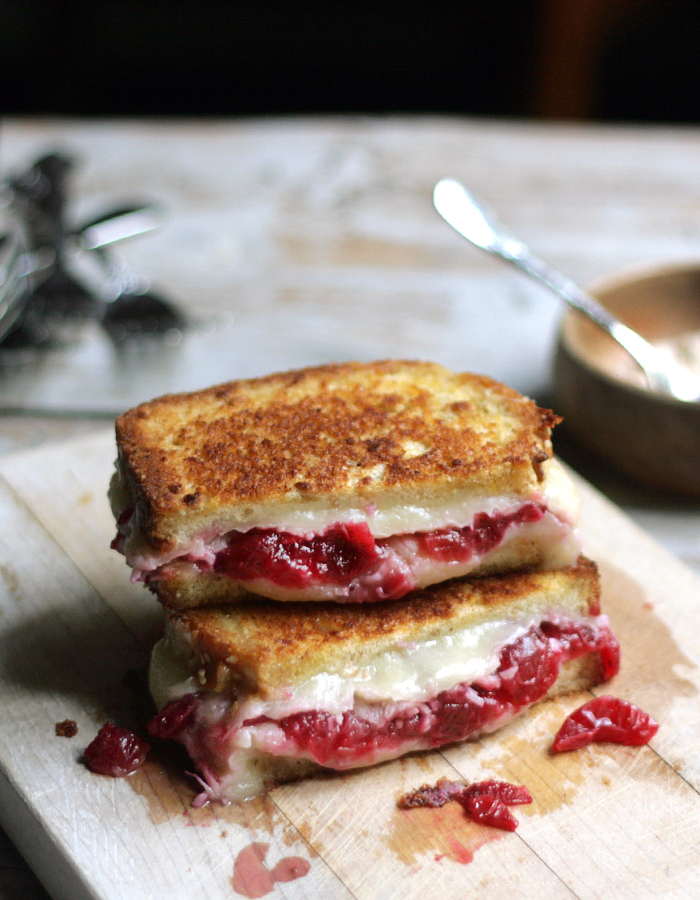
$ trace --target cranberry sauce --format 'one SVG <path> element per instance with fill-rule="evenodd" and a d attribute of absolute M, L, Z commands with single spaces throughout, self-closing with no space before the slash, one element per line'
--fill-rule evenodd
<path fill-rule="evenodd" d="M 334 768 L 344 768 L 363 764 L 401 750 L 402 746 L 411 744 L 426 748 L 436 747 L 455 742 L 481 731 L 505 716 L 509 716 L 544 696 L 557 678 L 562 663 L 595 650 L 600 654 L 604 677 L 609 678 L 617 672 L 619 665 L 619 644 L 608 627 L 595 628 L 587 623 L 547 624 L 535 626 L 501 651 L 498 669 L 494 675 L 470 684 L 462 683 L 442 692 L 430 701 L 408 705 L 394 717 L 378 725 L 362 719 L 353 711 L 347 711 L 340 717 L 318 710 L 291 715 L 276 722 L 297 754 L 310 757 L 322 765 Z M 243 724 L 251 725 L 272 721 L 264 716 Z"/>
<path fill-rule="evenodd" d="M 217 554 L 214 566 L 215 571 L 244 582 L 264 578 L 284 587 L 303 588 L 311 582 L 341 584 L 346 585 L 375 566 L 380 558 L 380 550 L 365 523 L 334 524 L 322 534 L 311 538 L 300 537 L 287 533 L 274 530 L 253 529 L 246 532 L 232 532 L 224 549 Z"/>
<path fill-rule="evenodd" d="M 227 546 L 217 554 L 214 565 L 216 572 L 241 581 L 265 579 L 283 587 L 298 589 L 314 584 L 328 584 L 346 586 L 376 571 L 380 565 L 393 551 L 391 538 L 375 540 L 366 523 L 335 524 L 321 534 L 308 538 L 270 529 L 252 529 L 246 532 L 231 532 L 227 537 Z M 417 554 L 441 563 L 467 562 L 473 557 L 479 557 L 498 546 L 511 526 L 540 521 L 545 513 L 545 506 L 528 502 L 515 512 L 507 515 L 479 513 L 471 526 L 449 528 L 411 536 L 417 541 Z M 409 578 L 396 578 L 394 573 L 391 584 L 376 586 L 376 595 L 385 599 L 397 599 L 413 588 Z"/>
<path fill-rule="evenodd" d="M 542 520 L 545 513 L 545 506 L 529 502 L 510 515 L 499 515 L 491 516 L 483 512 L 476 515 L 472 526 L 460 528 L 454 527 L 417 535 L 422 553 L 433 559 L 443 562 L 465 562 L 475 555 L 481 556 L 499 545 L 509 527 Z"/>
<path fill-rule="evenodd" d="M 98 774 L 114 777 L 122 777 L 132 774 L 142 766 L 145 760 L 150 746 L 137 735 L 126 729 L 117 727 L 112 722 L 106 722 L 100 729 L 97 735 L 85 750 L 84 755 L 85 762 L 90 770 Z"/>
<path fill-rule="evenodd" d="M 117 533 L 112 541 L 110 545 L 111 548 L 123 554 L 125 553 L 125 548 L 126 534 L 125 529 L 127 524 L 133 515 L 135 510 L 134 506 L 129 506 L 120 513 L 117 522 Z"/>
<path fill-rule="evenodd" d="M 659 724 L 636 705 L 619 698 L 604 695 L 594 698 L 569 715 L 557 733 L 552 748 L 553 752 L 564 752 L 578 749 L 593 742 L 610 742 L 633 746 L 640 746 L 648 743 L 658 730 Z"/>
<path fill-rule="evenodd" d="M 193 723 L 199 694 L 189 693 L 169 703 L 148 722 L 148 732 L 152 737 L 177 740 Z"/>
<path fill-rule="evenodd" d="M 398 802 L 399 808 L 410 809 L 419 807 L 440 808 L 452 799 L 459 802 L 470 817 L 475 821 L 509 831 L 515 831 L 518 822 L 507 807 L 514 805 L 529 804 L 533 798 L 526 787 L 493 780 L 467 784 L 440 779 L 435 786 L 426 784 L 414 791 L 401 797 Z"/>

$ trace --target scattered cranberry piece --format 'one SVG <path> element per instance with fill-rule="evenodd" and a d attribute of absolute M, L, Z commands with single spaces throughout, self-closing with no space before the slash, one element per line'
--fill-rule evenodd
<path fill-rule="evenodd" d="M 555 737 L 552 752 L 563 752 L 578 749 L 592 742 L 611 742 L 634 746 L 646 744 L 658 731 L 659 724 L 637 706 L 624 700 L 610 696 L 600 696 L 586 703 L 567 717 Z"/>
<path fill-rule="evenodd" d="M 157 738 L 176 740 L 187 728 L 193 719 L 198 695 L 194 693 L 188 693 L 169 703 L 164 707 L 149 722 L 147 728 L 150 735 Z"/>
<path fill-rule="evenodd" d="M 459 802 L 474 821 L 504 830 L 513 831 L 517 828 L 517 821 L 506 807 L 533 802 L 527 787 L 491 780 L 466 785 L 441 779 L 433 786 L 425 784 L 416 790 L 401 797 L 398 802 L 399 808 L 408 809 L 419 807 L 440 808 L 451 799 Z"/>
<path fill-rule="evenodd" d="M 126 729 L 120 728 L 107 721 L 101 728 L 95 738 L 85 750 L 84 757 L 89 769 L 98 774 L 114 777 L 123 777 L 132 774 L 140 768 L 144 762 L 150 746 L 134 733 Z"/>
<path fill-rule="evenodd" d="M 517 821 L 507 808 L 508 806 L 532 803 L 532 797 L 526 787 L 513 785 L 509 783 L 490 780 L 469 785 L 457 799 L 475 821 L 505 830 L 512 831 L 517 828 Z"/>
<path fill-rule="evenodd" d="M 467 795 L 460 801 L 473 820 L 482 824 L 508 831 L 514 831 L 517 827 L 518 822 L 502 801 L 488 794 Z"/>
<path fill-rule="evenodd" d="M 503 782 L 491 780 L 470 784 L 464 791 L 466 795 L 473 796 L 490 796 L 502 802 L 507 806 L 527 804 L 531 803 L 533 799 L 528 789 L 524 786 L 514 785 L 507 782 Z"/>
<path fill-rule="evenodd" d="M 399 808 L 406 809 L 421 807 L 439 808 L 452 799 L 456 799 L 464 789 L 464 785 L 458 782 L 453 782 L 443 778 L 434 785 L 424 784 L 419 788 L 402 796 L 398 801 Z"/>

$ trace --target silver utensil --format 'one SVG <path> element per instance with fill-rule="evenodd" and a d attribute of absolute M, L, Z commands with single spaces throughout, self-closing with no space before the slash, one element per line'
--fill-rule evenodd
<path fill-rule="evenodd" d="M 620 321 L 607 309 L 575 283 L 536 256 L 525 243 L 505 232 L 460 183 L 451 179 L 443 179 L 435 186 L 433 197 L 435 208 L 452 227 L 473 244 L 512 264 L 546 286 L 602 328 L 627 351 L 641 369 L 651 390 L 685 401 L 700 400 L 700 378 L 678 367 L 674 368 L 667 363 L 656 348 L 636 332 Z"/>
<path fill-rule="evenodd" d="M 114 243 L 152 230 L 162 223 L 162 210 L 154 204 L 121 205 L 71 230 L 67 221 L 68 185 L 76 161 L 73 155 L 54 150 L 39 158 L 23 171 L 0 182 L 0 205 L 25 236 L 27 252 L 41 255 L 42 278 L 17 278 L 15 267 L 2 271 L 3 243 L 0 239 L 0 349 L 11 353 L 19 349 L 23 352 L 66 343 L 78 336 L 86 320 L 96 318 L 115 343 L 132 338 L 161 337 L 187 326 L 186 318 L 174 305 L 150 291 L 149 286 L 122 261 L 108 253 L 106 248 Z M 25 267 L 37 266 L 37 260 L 24 259 Z M 99 263 L 98 267 L 84 264 L 90 258 Z M 6 245 L 13 234 L 7 233 Z"/>
<path fill-rule="evenodd" d="M 123 258 L 107 249 L 119 241 L 152 231 L 163 223 L 163 210 L 157 205 L 126 205 L 110 211 L 82 225 L 74 231 L 72 236 L 80 253 L 87 251 L 99 262 L 104 277 L 95 289 L 103 301 L 100 323 L 112 340 L 118 344 L 135 339 L 168 336 L 175 341 L 187 326 L 187 319 L 173 304 L 152 290 L 148 281 L 137 273 Z"/>
<path fill-rule="evenodd" d="M 163 209 L 158 204 L 124 204 L 108 210 L 82 223 L 70 232 L 69 237 L 80 250 L 98 250 L 126 239 L 144 234 L 154 230 L 162 225 L 165 218 Z"/>
<path fill-rule="evenodd" d="M 26 320 L 17 341 L 24 347 L 42 345 L 66 328 L 72 311 L 62 307 L 76 302 L 80 306 L 97 303 L 96 313 L 102 325 L 116 343 L 132 337 L 159 336 L 187 327 L 185 317 L 169 302 L 150 291 L 145 279 L 138 276 L 124 262 L 107 253 L 107 248 L 121 241 L 150 232 L 161 226 L 164 220 L 163 208 L 155 204 L 123 204 L 111 208 L 67 231 L 55 248 L 44 247 L 36 251 L 24 250 L 12 269 L 2 270 L 3 249 L 8 242 L 14 246 L 14 233 L 8 233 L 5 241 L 0 240 L 0 342 L 11 332 L 22 315 Z M 43 274 L 45 283 L 33 297 L 29 294 L 27 279 Z M 51 298 L 44 297 L 57 291 L 67 297 L 60 310 L 51 311 Z M 84 264 L 88 256 L 98 261 L 99 273 Z"/>
<path fill-rule="evenodd" d="M 80 322 L 95 306 L 95 302 L 82 285 L 82 279 L 71 276 L 72 260 L 84 249 L 97 250 L 115 242 L 153 230 L 162 223 L 162 213 L 157 206 L 139 204 L 112 208 L 80 225 L 62 239 L 34 250 L 28 249 L 29 236 L 25 232 L 17 215 L 8 215 L 5 230 L 0 237 L 0 343 L 19 326 L 19 330 L 2 348 L 8 350 L 15 344 L 25 349 L 41 346 L 52 340 L 65 339 L 74 318 Z M 45 216 L 40 223 L 45 226 L 48 220 Z M 29 231 L 36 227 L 37 215 L 35 220 Z M 3 212 L 10 213 L 10 203 Z"/>

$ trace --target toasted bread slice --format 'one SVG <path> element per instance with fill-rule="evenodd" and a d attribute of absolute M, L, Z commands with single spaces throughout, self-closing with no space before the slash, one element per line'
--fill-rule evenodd
<path fill-rule="evenodd" d="M 532 536 L 501 556 L 496 568 L 570 564 L 581 549 L 573 537 L 578 511 L 576 492 L 551 457 L 550 428 L 559 418 L 508 388 L 483 376 L 453 373 L 433 363 L 387 361 L 331 365 L 231 383 L 188 394 L 166 396 L 132 409 L 117 421 L 118 461 L 109 496 L 121 529 L 114 545 L 125 554 L 137 577 L 150 582 L 164 601 L 185 606 L 229 600 L 254 592 L 280 600 L 368 600 L 398 597 L 413 589 L 493 565 L 484 557 L 521 528 Z M 462 548 L 455 559 L 396 542 L 394 538 L 458 528 L 473 530 L 484 514 L 494 535 L 508 519 L 494 547 Z M 315 568 L 339 570 L 340 576 L 325 579 L 301 573 L 300 558 L 316 557 L 319 537 L 326 555 Z M 286 571 L 272 575 L 261 547 L 280 535 L 294 538 L 268 552 L 278 561 L 291 555 Z M 367 566 L 357 574 L 358 556 Z"/>
<path fill-rule="evenodd" d="M 235 607 L 169 612 L 166 636 L 154 649 L 150 677 L 153 698 L 163 710 L 153 732 L 163 733 L 158 724 L 179 720 L 182 727 L 164 731 L 184 742 L 213 797 L 234 799 L 259 792 L 277 780 L 308 771 L 315 766 L 337 769 L 368 765 L 418 749 L 427 749 L 496 729 L 534 701 L 558 692 L 582 689 L 607 678 L 617 670 L 617 644 L 599 607 L 599 579 L 595 565 L 582 556 L 576 565 L 563 570 L 512 574 L 452 581 L 416 593 L 410 599 L 358 607 L 332 604 L 278 604 L 254 598 Z"/>

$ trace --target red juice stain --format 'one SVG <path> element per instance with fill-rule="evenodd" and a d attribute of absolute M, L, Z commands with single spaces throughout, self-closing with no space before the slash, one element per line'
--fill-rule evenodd
<path fill-rule="evenodd" d="M 276 882 L 289 882 L 297 879 L 307 874 L 310 868 L 310 863 L 306 860 L 300 857 L 289 857 L 283 859 L 273 868 L 271 873 Z"/>
<path fill-rule="evenodd" d="M 408 866 L 413 866 L 427 853 L 437 862 L 442 863 L 447 860 L 464 865 L 472 862 L 477 851 L 485 844 L 502 839 L 506 832 L 472 822 L 458 803 L 450 803 L 440 809 L 420 808 L 398 811 L 391 828 L 382 839 L 399 860 Z"/>
<path fill-rule="evenodd" d="M 273 890 L 275 882 L 273 875 L 264 865 L 264 860 L 269 848 L 269 844 L 256 842 L 249 845 L 239 852 L 234 864 L 232 883 L 235 892 L 249 898 L 260 898 Z"/>
<path fill-rule="evenodd" d="M 231 883 L 235 892 L 248 898 L 260 898 L 271 892 L 277 882 L 290 882 L 306 875 L 310 869 L 309 862 L 299 857 L 288 857 L 283 859 L 270 871 L 264 863 L 270 844 L 261 842 L 254 842 L 240 851 L 234 863 L 233 876 Z"/>
<path fill-rule="evenodd" d="M 451 858 L 455 861 L 462 864 L 467 864 L 472 862 L 474 857 L 474 852 L 449 835 L 447 839 L 451 850 Z"/>

